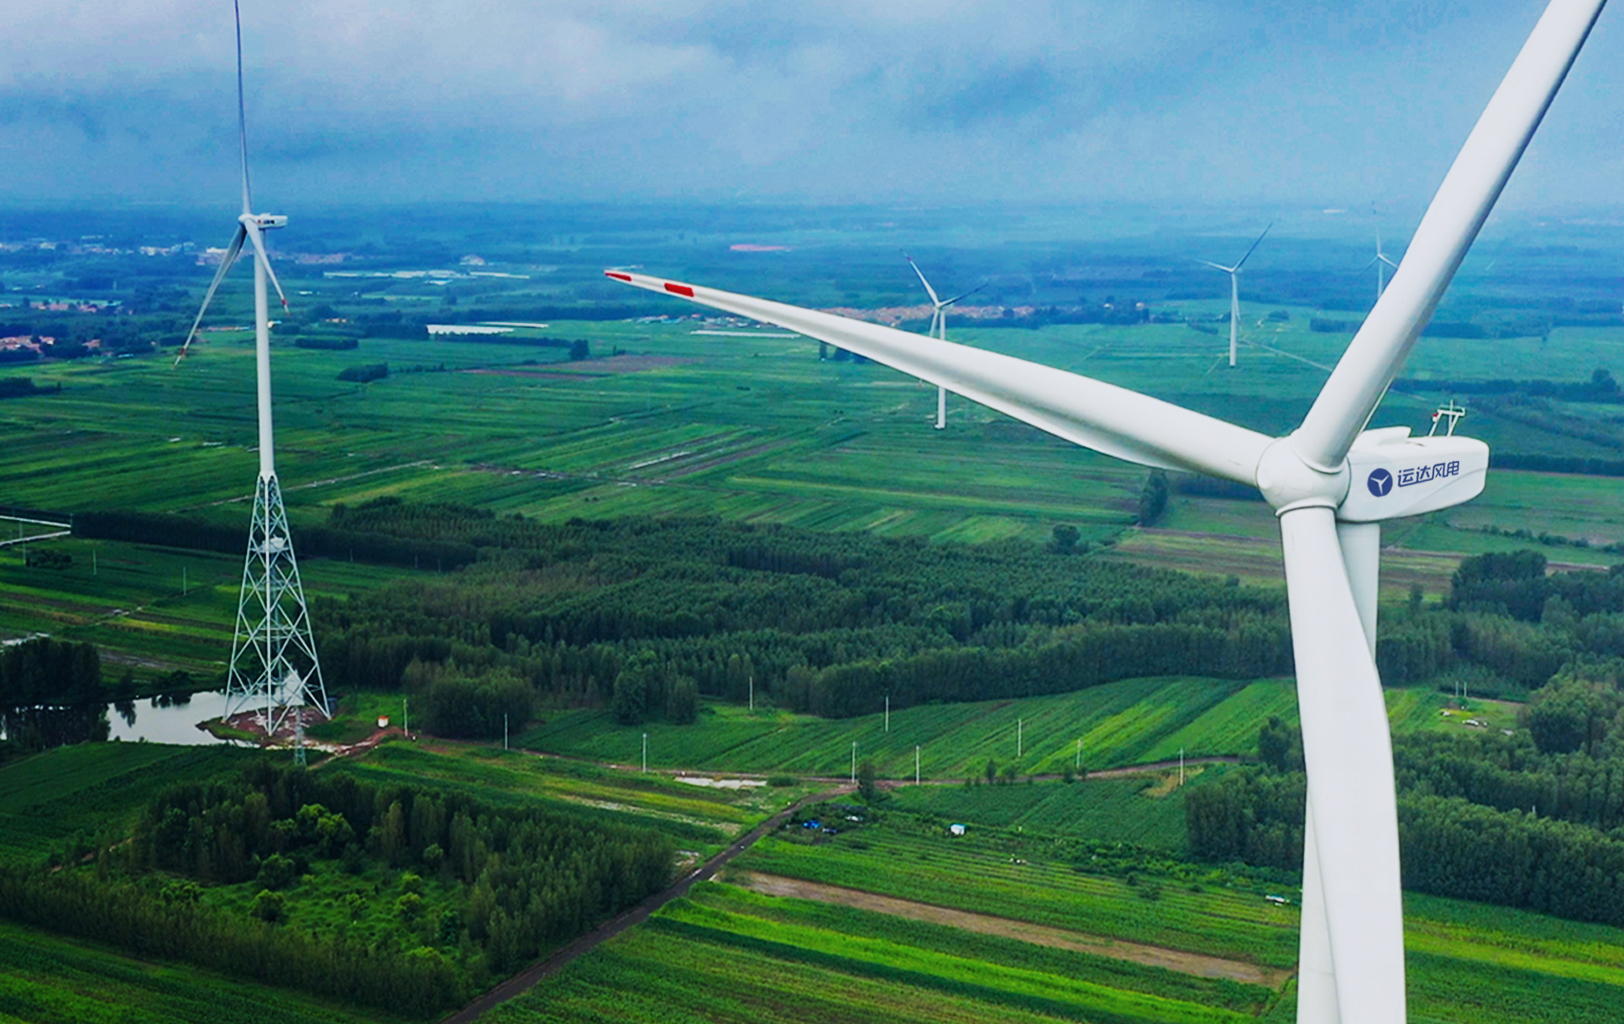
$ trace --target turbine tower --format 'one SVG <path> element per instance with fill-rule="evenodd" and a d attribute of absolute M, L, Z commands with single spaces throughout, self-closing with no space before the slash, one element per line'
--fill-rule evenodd
<path fill-rule="evenodd" d="M 310 621 L 275 467 L 271 396 L 268 284 L 275 287 L 284 310 L 288 304 L 265 251 L 263 232 L 287 225 L 286 216 L 254 213 L 249 178 L 244 107 L 240 5 L 234 0 L 236 23 L 239 143 L 241 163 L 241 212 L 238 225 L 176 361 L 177 366 L 186 355 L 212 299 L 246 241 L 253 249 L 259 467 L 229 668 L 226 715 L 262 708 L 267 736 L 272 735 L 305 705 L 312 705 L 326 718 L 327 704 Z"/>
<path fill-rule="evenodd" d="M 1230 339 L 1229 352 L 1229 366 L 1233 369 L 1237 364 L 1237 338 L 1239 315 L 1238 290 L 1238 274 L 1244 264 L 1272 227 L 1271 223 L 1234 266 L 1230 267 L 1204 260 L 1197 261 L 1229 274 L 1231 283 Z"/>
<path fill-rule="evenodd" d="M 933 315 L 928 336 L 945 341 L 945 313 L 947 308 L 962 299 L 980 290 L 986 285 L 979 285 L 970 291 L 942 301 L 911 257 L 904 251 L 904 257 L 915 271 L 933 303 Z M 946 424 L 946 389 L 938 385 L 938 395 L 936 429 L 944 429 Z"/>
<path fill-rule="evenodd" d="M 1205 473 L 1259 488 L 1279 518 L 1308 784 L 1297 1020 L 1306 1024 L 1401 1024 L 1407 1017 L 1398 831 L 1390 730 L 1374 658 L 1381 521 L 1455 506 L 1481 493 L 1488 466 L 1488 445 L 1462 436 L 1411 437 L 1407 427 L 1364 429 L 1472 244 L 1594 24 L 1605 0 L 1552 0 L 1448 171 L 1392 279 L 1295 431 L 1278 439 L 1094 379 L 1002 355 L 789 305 L 640 274 L 605 272 L 617 280 L 793 330 L 897 368 L 1087 448 L 1146 466 Z"/>
<path fill-rule="evenodd" d="M 1373 265 L 1377 270 L 1376 294 L 1378 302 L 1385 287 L 1384 278 L 1384 273 L 1387 268 L 1397 269 L 1398 265 L 1384 253 L 1382 246 L 1379 230 L 1376 231 L 1376 248 L 1374 257 L 1367 266 L 1367 270 Z"/>

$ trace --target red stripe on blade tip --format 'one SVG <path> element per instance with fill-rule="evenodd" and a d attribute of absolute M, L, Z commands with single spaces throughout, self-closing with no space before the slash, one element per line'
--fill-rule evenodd
<path fill-rule="evenodd" d="M 665 282 L 664 287 L 666 291 L 681 296 L 689 298 L 694 298 L 694 292 L 692 287 L 682 284 L 670 282 Z"/>
<path fill-rule="evenodd" d="M 605 276 L 628 283 L 632 281 L 631 275 L 612 271 L 605 271 Z"/>

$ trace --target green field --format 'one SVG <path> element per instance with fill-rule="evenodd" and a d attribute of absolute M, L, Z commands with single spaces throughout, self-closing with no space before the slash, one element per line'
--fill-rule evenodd
<path fill-rule="evenodd" d="M 900 786 L 890 794 L 894 808 L 939 819 L 961 819 L 1004 829 L 1021 828 L 1044 833 L 1060 833 L 1111 842 L 1121 842 L 1183 854 L 1186 842 L 1185 807 L 1172 785 L 1178 776 L 1175 768 L 1166 779 L 1162 775 L 1090 779 L 1069 784 L 1056 781 L 1028 784 L 964 786 Z M 1187 773 L 1186 784 L 1198 784 L 1204 775 L 1223 771 L 1220 767 L 1192 766 Z"/>
<path fill-rule="evenodd" d="M 141 743 L 88 743 L 50 750 L 0 766 L 0 857 L 36 859 L 77 841 L 105 835 L 113 842 L 126 835 L 152 795 L 178 780 L 198 781 L 233 768 L 253 753 L 226 746 L 183 747 Z"/>
<path fill-rule="evenodd" d="M 721 789 L 681 783 L 663 775 L 610 770 L 591 764 L 480 747 L 436 743 L 432 750 L 398 742 L 383 745 L 360 760 L 340 762 L 323 769 L 382 784 L 393 781 L 429 783 L 449 789 L 462 790 L 486 802 L 553 805 L 575 817 L 640 825 L 667 832 L 691 855 L 715 853 L 733 837 L 810 791 L 805 786 Z"/>
<path fill-rule="evenodd" d="M 837 720 L 707 703 L 697 724 L 688 727 L 655 722 L 620 726 L 606 710 L 561 711 L 517 741 L 524 748 L 592 760 L 629 764 L 639 761 L 643 733 L 648 735 L 649 765 L 669 769 L 792 774 L 841 778 L 850 774 L 854 741 L 858 760 L 871 760 L 881 778 L 912 780 L 917 746 L 922 779 L 960 779 L 981 774 L 990 758 L 1001 768 L 1013 764 L 1020 774 L 1058 774 L 1079 763 L 1092 770 L 1187 758 L 1255 754 L 1258 728 L 1272 716 L 1296 721 L 1295 692 L 1290 680 L 1237 681 L 1189 677 L 1124 680 L 1060 696 L 917 707 L 892 711 L 887 732 L 884 713 Z M 1395 732 L 1463 727 L 1442 713 L 1449 698 L 1430 690 L 1387 690 Z M 1491 702 L 1472 702 L 1474 714 L 1490 709 L 1492 727 L 1512 727 L 1515 714 Z"/>
<path fill-rule="evenodd" d="M 954 928 L 906 921 L 866 911 L 764 897 L 712 882 L 695 890 L 693 898 L 670 904 L 644 927 L 607 945 L 486 1019 L 501 1022 L 614 1020 L 627 1021 L 983 1021 L 1102 1020 L 1128 1022 L 1236 1022 L 1249 1019 L 1278 995 L 1263 987 L 1203 979 L 1006 939 L 967 935 Z"/>
<path fill-rule="evenodd" d="M 61 569 L 27 567 L 21 547 L 0 548 L 0 640 L 44 633 L 61 639 L 94 641 L 101 652 L 105 676 L 110 683 L 128 669 L 140 679 L 180 669 L 207 683 L 223 678 L 230 651 L 242 571 L 241 556 L 110 541 L 64 538 L 46 543 L 73 558 L 72 565 Z M 410 571 L 323 559 L 305 559 L 300 565 L 307 598 L 338 597 L 371 589 Z"/>

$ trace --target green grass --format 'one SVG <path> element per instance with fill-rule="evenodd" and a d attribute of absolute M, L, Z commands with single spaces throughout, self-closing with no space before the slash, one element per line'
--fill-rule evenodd
<path fill-rule="evenodd" d="M 255 753 L 224 746 L 185 747 L 140 743 L 85 743 L 44 752 L 0 766 L 0 856 L 31 859 L 44 856 L 75 837 L 123 833 L 158 790 L 177 781 L 198 781 L 233 768 Z"/>
<path fill-rule="evenodd" d="M 398 1020 L 374 1010 L 362 1014 L 294 991 L 249 983 L 193 967 L 140 960 L 87 943 L 64 939 L 39 930 L 0 920 L 0 1021 L 33 1024 L 171 1024 L 357 1024 Z"/>

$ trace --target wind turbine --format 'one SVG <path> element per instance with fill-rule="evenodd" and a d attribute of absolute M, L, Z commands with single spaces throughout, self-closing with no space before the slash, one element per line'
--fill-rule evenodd
<path fill-rule="evenodd" d="M 1233 368 L 1237 365 L 1237 335 L 1239 314 L 1238 291 L 1238 274 L 1244 264 L 1272 227 L 1272 221 L 1238 262 L 1233 267 L 1227 267 L 1217 263 L 1205 260 L 1199 262 L 1229 274 L 1231 283 L 1230 343 L 1229 350 L 1229 366 Z"/>
<path fill-rule="evenodd" d="M 274 286 L 284 309 L 288 304 L 270 263 L 263 241 L 263 232 L 287 225 L 286 216 L 252 212 L 244 107 L 240 4 L 235 0 L 238 108 L 242 211 L 236 229 L 177 359 L 176 367 L 186 355 L 212 299 L 246 242 L 253 248 L 259 468 L 228 676 L 226 716 L 247 708 L 263 707 L 267 736 L 273 735 L 295 709 L 312 703 L 324 718 L 328 712 L 309 616 L 275 467 L 271 396 L 268 284 Z"/>
<path fill-rule="evenodd" d="M 984 288 L 984 283 L 969 291 L 942 301 L 911 257 L 904 251 L 904 257 L 915 271 L 933 303 L 933 315 L 928 336 L 945 341 L 945 314 L 947 308 L 962 299 Z M 945 428 L 946 396 L 947 392 L 944 387 L 938 386 L 937 420 L 935 426 L 939 430 Z"/>
<path fill-rule="evenodd" d="M 1106 383 L 1015 358 L 775 302 L 640 274 L 607 271 L 611 278 L 794 330 L 920 377 L 1082 446 L 1144 465 L 1205 473 L 1260 488 L 1280 522 L 1308 786 L 1297 1020 L 1314 1024 L 1396 1024 L 1406 1017 L 1399 846 L 1390 733 L 1374 656 L 1381 521 L 1457 505 L 1481 493 L 1488 465 L 1487 445 L 1461 436 L 1410 437 L 1408 427 L 1364 429 L 1477 235 L 1596 20 L 1606 0 L 1552 0 L 1446 174 L 1390 284 L 1351 342 L 1297 430 L 1278 439 Z"/>
<path fill-rule="evenodd" d="M 1378 302 L 1384 289 L 1384 272 L 1386 268 L 1397 269 L 1398 265 L 1384 253 L 1378 228 L 1376 235 L 1376 248 L 1374 257 L 1367 266 L 1367 270 L 1373 265 L 1377 270 L 1377 287 L 1376 291 Z"/>

